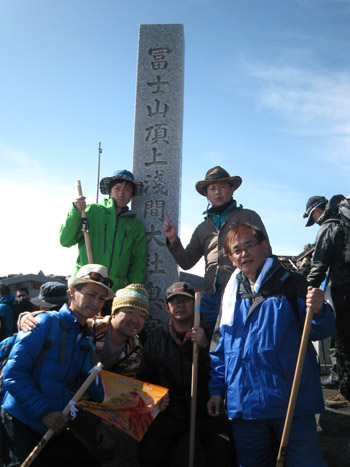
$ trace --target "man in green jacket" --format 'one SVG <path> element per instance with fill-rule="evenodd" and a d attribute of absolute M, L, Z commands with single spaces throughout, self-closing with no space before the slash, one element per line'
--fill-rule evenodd
<path fill-rule="evenodd" d="M 79 255 L 76 263 L 75 274 L 82 265 L 89 263 L 81 225 L 81 211 L 85 209 L 89 232 L 94 262 L 103 265 L 108 269 L 108 273 L 113 282 L 112 290 L 115 292 L 131 283 L 139 283 L 144 284 L 146 272 L 146 239 L 144 229 L 136 214 L 127 207 L 133 196 L 139 194 L 141 183 L 136 181 L 132 173 L 126 170 L 118 170 L 110 177 L 103 178 L 100 183 L 100 190 L 103 195 L 109 195 L 109 199 L 104 199 L 98 204 L 86 205 L 84 195 L 76 198 L 60 231 L 60 242 L 62 246 L 69 247 L 78 243 Z"/>

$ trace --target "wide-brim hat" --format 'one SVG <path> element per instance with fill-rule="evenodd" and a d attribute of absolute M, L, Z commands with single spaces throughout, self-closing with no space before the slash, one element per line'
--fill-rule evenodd
<path fill-rule="evenodd" d="M 210 184 L 220 182 L 227 182 L 233 187 L 234 191 L 239 188 L 242 182 L 241 176 L 230 176 L 228 172 L 219 166 L 214 167 L 208 170 L 205 176 L 205 180 L 198 181 L 195 186 L 196 190 L 202 195 L 207 196 L 206 189 Z"/>
<path fill-rule="evenodd" d="M 142 182 L 135 180 L 134 175 L 130 171 L 126 170 L 118 170 L 113 173 L 111 177 L 104 177 L 100 182 L 100 190 L 103 195 L 109 195 L 110 187 L 111 182 L 116 182 L 117 180 L 126 181 L 133 183 L 134 187 L 134 191 L 133 196 L 137 196 L 141 192 L 142 186 Z"/>
<path fill-rule="evenodd" d="M 195 297 L 195 291 L 194 289 L 189 283 L 185 282 L 175 282 L 171 286 L 170 285 L 166 291 L 166 301 L 168 302 L 171 298 L 175 296 L 180 295 L 192 298 L 193 300 Z"/>
<path fill-rule="evenodd" d="M 141 310 L 145 312 L 148 318 L 149 314 L 149 307 L 148 290 L 144 285 L 140 284 L 129 284 L 126 288 L 120 289 L 116 292 L 115 297 L 112 304 L 112 314 L 114 314 L 117 310 L 123 308 L 133 308 Z"/>
<path fill-rule="evenodd" d="M 309 198 L 306 205 L 306 211 L 303 215 L 303 218 L 307 218 L 306 222 L 305 227 L 311 226 L 315 224 L 315 221 L 312 216 L 313 213 L 316 208 L 323 206 L 324 206 L 324 208 L 328 201 L 324 196 L 320 196 L 316 195 Z"/>
<path fill-rule="evenodd" d="M 108 292 L 107 299 L 112 299 L 115 297 L 115 293 L 111 289 L 113 283 L 111 279 L 109 279 L 107 269 L 106 267 L 98 264 L 88 264 L 81 267 L 77 273 L 75 277 L 69 278 L 68 283 L 68 289 L 79 284 L 85 284 L 94 283 L 99 285 L 105 288 Z"/>
<path fill-rule="evenodd" d="M 41 308 L 50 309 L 59 306 L 61 306 L 68 302 L 69 298 L 66 285 L 62 283 L 54 281 L 50 281 L 41 285 L 38 297 L 35 297 L 30 300 L 34 305 Z"/>

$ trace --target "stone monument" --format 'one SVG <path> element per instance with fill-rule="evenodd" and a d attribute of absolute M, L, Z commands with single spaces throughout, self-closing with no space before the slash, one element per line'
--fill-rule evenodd
<path fill-rule="evenodd" d="M 152 317 L 160 319 L 164 318 L 165 292 L 167 287 L 179 279 L 177 266 L 166 245 L 166 237 L 161 233 L 166 211 L 178 228 L 180 199 L 182 154 L 183 102 L 184 76 L 184 30 L 181 24 L 150 25 L 140 25 L 139 36 L 135 121 L 133 161 L 133 172 L 136 179 L 143 182 L 143 195 L 133 198 L 132 207 L 145 227 L 147 242 L 147 285 L 150 295 Z"/>

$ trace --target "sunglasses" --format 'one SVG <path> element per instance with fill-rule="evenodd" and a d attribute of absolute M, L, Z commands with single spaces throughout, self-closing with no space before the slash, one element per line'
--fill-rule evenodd
<path fill-rule="evenodd" d="M 85 278 L 89 277 L 92 281 L 97 282 L 99 282 L 103 284 L 107 287 L 110 288 L 113 286 L 113 282 L 110 278 L 102 276 L 100 273 L 94 272 L 90 272 L 90 273 L 83 277 L 81 278 Z"/>

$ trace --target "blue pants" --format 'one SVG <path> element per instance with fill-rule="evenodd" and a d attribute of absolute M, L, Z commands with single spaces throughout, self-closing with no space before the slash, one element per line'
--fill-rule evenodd
<path fill-rule="evenodd" d="M 210 322 L 215 324 L 218 315 L 220 310 L 221 301 L 222 295 L 222 291 L 221 287 L 217 287 L 215 294 L 211 295 L 204 293 L 202 296 L 200 306 L 200 311 L 205 314 Z"/>
<path fill-rule="evenodd" d="M 277 419 L 253 420 L 233 419 L 233 434 L 238 464 L 239 467 L 275 467 L 285 419 L 279 418 Z M 285 465 L 288 467 L 326 467 L 327 465 L 323 457 L 318 438 L 316 427 L 315 417 L 311 414 L 310 416 L 298 417 L 294 418 L 291 428 L 286 454 Z"/>

